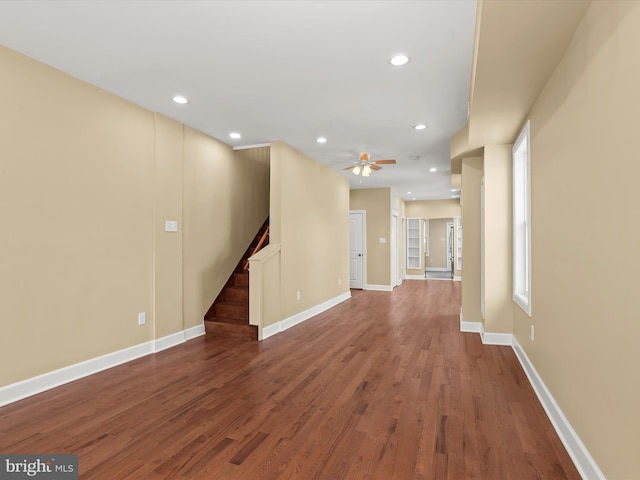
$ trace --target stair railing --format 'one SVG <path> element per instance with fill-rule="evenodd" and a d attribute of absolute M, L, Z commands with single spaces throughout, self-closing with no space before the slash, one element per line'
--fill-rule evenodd
<path fill-rule="evenodd" d="M 263 248 L 267 240 L 269 233 L 270 226 L 267 226 L 266 230 L 265 231 L 261 237 L 257 245 L 253 250 L 251 253 L 250 257 L 254 255 Z M 247 271 L 249 267 L 249 260 L 246 260 L 244 265 L 243 267 L 243 271 Z"/>

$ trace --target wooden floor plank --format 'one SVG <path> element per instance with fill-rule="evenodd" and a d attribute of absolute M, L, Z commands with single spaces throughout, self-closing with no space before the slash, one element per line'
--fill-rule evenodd
<path fill-rule="evenodd" d="M 452 281 L 407 281 L 392 292 L 353 291 L 351 299 L 322 314 L 260 343 L 237 339 L 200 337 L 187 343 L 0 408 L 0 453 L 78 453 L 80 479 L 237 479 L 284 480 L 289 479 L 444 480 L 549 479 L 576 480 L 580 478 L 546 416 L 511 348 L 483 345 L 478 334 L 459 333 L 460 283 Z"/>

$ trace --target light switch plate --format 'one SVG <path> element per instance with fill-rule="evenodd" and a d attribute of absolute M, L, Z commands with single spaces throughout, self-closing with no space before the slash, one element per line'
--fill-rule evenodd
<path fill-rule="evenodd" d="M 165 220 L 165 231 L 168 232 L 177 232 L 178 230 L 178 222 L 176 221 L 171 221 L 167 220 L 166 222 Z"/>
<path fill-rule="evenodd" d="M 384 237 L 379 237 L 379 243 L 386 243 L 386 238 Z"/>

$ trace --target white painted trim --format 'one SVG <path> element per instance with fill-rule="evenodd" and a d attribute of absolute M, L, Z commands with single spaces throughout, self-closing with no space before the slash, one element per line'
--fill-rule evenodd
<path fill-rule="evenodd" d="M 277 322 L 277 323 L 264 327 L 262 327 L 262 338 L 259 340 L 264 340 L 282 331 L 281 326 L 281 322 Z"/>
<path fill-rule="evenodd" d="M 154 341 L 150 341 L 127 348 L 43 374 L 9 385 L 0 388 L 0 406 L 3 406 L 90 375 L 153 353 Z"/>
<path fill-rule="evenodd" d="M 389 292 L 393 291 L 393 287 L 389 285 L 377 285 L 367 284 L 365 289 L 367 290 L 376 291 L 384 291 Z"/>
<path fill-rule="evenodd" d="M 154 341 L 154 352 L 159 352 L 166 349 L 170 348 L 185 342 L 185 335 L 184 331 L 180 331 L 161 338 Z"/>
<path fill-rule="evenodd" d="M 460 316 L 460 332 L 475 332 L 480 333 L 483 344 L 511 346 L 515 353 L 532 387 L 559 437 L 582 478 L 590 480 L 606 480 L 606 478 L 555 400 L 514 335 L 505 333 L 498 333 L 484 332 L 483 324 L 479 322 L 471 322 L 462 320 L 462 310 Z"/>
<path fill-rule="evenodd" d="M 512 347 L 525 372 L 527 377 L 550 420 L 573 462 L 583 479 L 596 480 L 606 480 L 604 475 L 562 411 L 516 338 L 513 335 Z"/>
<path fill-rule="evenodd" d="M 445 267 L 428 267 L 427 266 L 426 271 L 439 272 L 444 272 L 449 271 L 451 270 Z"/>
<path fill-rule="evenodd" d="M 351 298 L 351 291 L 346 292 L 310 308 L 276 323 L 262 328 L 262 341 L 272 336 L 307 320 L 325 311 L 350 298 Z"/>
<path fill-rule="evenodd" d="M 394 287 L 399 285 L 398 280 L 400 276 L 400 268 L 398 260 L 399 255 L 398 242 L 398 226 L 400 219 L 397 211 L 392 210 L 391 220 L 390 237 L 390 246 L 391 264 L 390 268 L 391 272 L 391 282 Z M 393 221 L 394 217 L 396 226 L 395 231 L 393 228 Z M 393 267 L 395 263 L 395 272 Z"/>
<path fill-rule="evenodd" d="M 479 322 L 475 322 L 467 321 L 463 320 L 461 315 L 460 322 L 460 330 L 461 332 L 472 333 L 481 333 L 482 331 L 482 324 Z"/>
<path fill-rule="evenodd" d="M 462 279 L 462 277 L 460 276 L 454 276 L 453 279 L 453 281 L 461 281 Z"/>
<path fill-rule="evenodd" d="M 185 330 L 184 329 L 185 336 L 185 340 L 188 341 L 198 337 L 206 334 L 205 326 L 204 323 L 189 328 Z"/>
<path fill-rule="evenodd" d="M 428 278 L 423 276 L 417 275 L 407 275 L 404 279 L 411 280 L 420 280 L 441 281 L 461 281 L 461 277 L 447 278 Z"/>
<path fill-rule="evenodd" d="M 262 144 L 258 144 L 239 146 L 233 147 L 233 150 L 241 150 L 254 148 L 265 147 L 269 147 L 272 145 L 269 143 L 260 143 Z"/>
<path fill-rule="evenodd" d="M 349 210 L 350 215 L 353 213 L 362 215 L 362 240 L 363 244 L 362 246 L 363 250 L 362 255 L 362 289 L 365 289 L 367 280 L 367 262 L 368 264 L 367 255 L 367 210 Z M 360 287 L 356 286 L 352 287 L 350 282 L 350 288 L 354 288 L 359 289 Z"/>
<path fill-rule="evenodd" d="M 130 347 L 81 362 L 49 372 L 8 385 L 0 387 L 0 407 L 37 394 L 108 369 L 150 354 L 178 345 L 205 333 L 204 324 L 203 324 L 154 340 L 149 341 Z"/>
<path fill-rule="evenodd" d="M 175 346 L 197 337 L 206 334 L 204 324 L 201 324 L 196 326 L 161 338 L 154 341 L 154 352 L 158 352 Z"/>
<path fill-rule="evenodd" d="M 481 329 L 480 333 L 483 344 L 487 345 L 510 346 L 512 345 L 513 334 L 508 333 L 500 333 L 486 332 L 483 325 L 481 323 Z"/>
<path fill-rule="evenodd" d="M 483 344 L 492 345 L 511 346 L 513 337 L 512 333 L 503 333 L 485 332 L 484 325 L 480 322 L 464 321 L 462 315 L 461 311 L 460 318 L 460 331 L 470 333 L 479 333 Z"/>

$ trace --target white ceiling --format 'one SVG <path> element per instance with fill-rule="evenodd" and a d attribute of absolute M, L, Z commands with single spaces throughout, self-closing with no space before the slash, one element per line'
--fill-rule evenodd
<path fill-rule="evenodd" d="M 281 140 L 348 177 L 353 188 L 391 187 L 406 200 L 451 198 L 449 138 L 466 123 L 475 21 L 476 1 L 382 1 L 348 0 L 136 1 L 10 1 L 0 1 L 0 43 L 151 110 L 160 112 L 235 147 Z M 359 152 L 370 152 L 373 160 L 395 158 L 399 164 L 386 166 L 366 179 L 341 170 L 356 159 Z M 408 54 L 412 60 L 405 67 L 391 67 L 389 58 L 398 51 Z M 179 93 L 191 99 L 188 105 L 177 105 L 170 100 Z M 415 132 L 413 124 L 426 123 L 429 128 Z M 228 137 L 232 130 L 243 134 L 239 141 Z M 328 138 L 326 145 L 315 142 L 318 135 Z M 430 174 L 429 167 L 439 168 Z"/>

